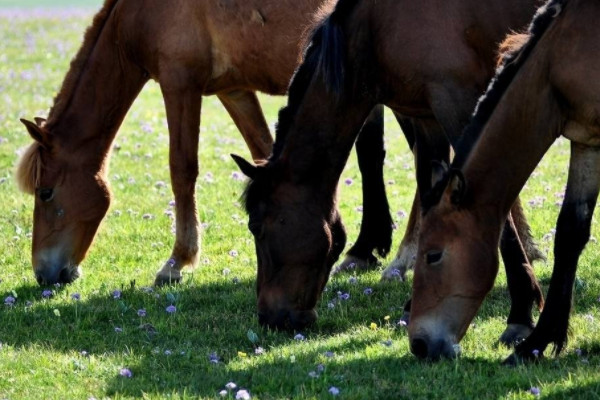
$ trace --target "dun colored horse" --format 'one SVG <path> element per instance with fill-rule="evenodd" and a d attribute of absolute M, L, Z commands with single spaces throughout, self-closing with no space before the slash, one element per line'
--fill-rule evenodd
<path fill-rule="evenodd" d="M 545 305 L 536 327 L 508 359 L 509 363 L 541 357 L 548 345 L 552 344 L 557 355 L 566 344 L 574 281 L 579 257 L 589 238 L 592 217 L 600 188 L 600 79 L 597 68 L 600 64 L 600 29 L 597 22 L 600 17 L 600 2 L 580 0 L 551 0 L 539 11 L 530 28 L 529 35 L 511 38 L 511 44 L 524 43 L 506 53 L 504 67 L 496 76 L 465 134 L 463 143 L 449 173 L 443 175 L 438 185 L 437 202 L 425 214 L 420 238 L 413 290 L 413 299 L 409 337 L 412 352 L 422 358 L 454 357 L 453 345 L 460 341 L 494 281 L 498 268 L 496 245 L 507 213 L 529 176 L 556 138 L 562 135 L 571 141 L 571 154 L 566 192 L 557 223 L 554 248 L 555 262 Z"/>
<path fill-rule="evenodd" d="M 165 101 L 170 137 L 170 170 L 176 205 L 176 238 L 170 259 L 157 274 L 156 282 L 160 284 L 180 279 L 182 267 L 196 263 L 200 242 L 194 190 L 198 169 L 197 153 L 202 95 L 216 94 L 240 130 L 255 160 L 264 159 L 271 153 L 272 139 L 254 91 L 283 95 L 301 54 L 303 32 L 319 8 L 331 7 L 332 0 L 249 0 L 159 1 L 107 0 L 93 22 L 56 98 L 47 120 L 37 118 L 35 123 L 23 120 L 34 142 L 23 157 L 18 172 L 19 185 L 27 193 L 35 194 L 33 241 L 33 269 L 40 284 L 72 281 L 79 276 L 79 267 L 109 206 L 110 194 L 105 175 L 111 144 L 128 109 L 148 79 L 158 80 Z M 385 255 L 390 248 L 391 224 L 381 170 L 383 162 L 382 117 L 380 107 L 365 126 L 366 136 L 357 143 L 359 156 L 369 167 L 364 171 L 365 217 L 372 220 L 364 224 L 358 242 L 366 245 L 368 255 L 375 249 Z M 374 149 L 379 148 L 379 161 L 372 162 Z"/>
<path fill-rule="evenodd" d="M 413 120 L 415 125 L 418 185 L 422 194 L 428 192 L 432 159 L 449 160 L 448 142 L 455 142 L 495 69 L 495 49 L 508 30 L 525 26 L 536 10 L 536 2 L 531 0 L 497 1 L 463 0 L 449 3 L 441 0 L 420 2 L 389 0 L 368 1 L 340 0 L 334 11 L 314 32 L 304 60 L 291 82 L 287 106 L 280 111 L 273 154 L 265 165 L 255 166 L 238 157 L 234 157 L 243 172 L 252 179 L 245 193 L 245 203 L 249 216 L 249 227 L 255 238 L 258 266 L 258 296 L 259 322 L 274 327 L 302 328 L 316 319 L 315 307 L 333 265 L 345 245 L 345 233 L 337 207 L 336 191 L 339 177 L 364 119 L 376 104 L 384 104 L 396 112 Z M 513 225 L 509 223 L 501 247 L 505 258 L 512 302 L 508 328 L 502 337 L 506 343 L 525 336 L 532 330 L 531 307 L 535 301 L 542 302 L 542 296 Z M 422 197 L 424 205 L 430 201 L 427 195 Z M 516 222 L 526 226 L 520 215 Z"/>

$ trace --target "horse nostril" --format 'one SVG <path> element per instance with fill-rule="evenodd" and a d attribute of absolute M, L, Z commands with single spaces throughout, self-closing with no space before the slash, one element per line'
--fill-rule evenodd
<path fill-rule="evenodd" d="M 416 338 L 411 341 L 411 345 L 410 348 L 412 353 L 419 358 L 423 359 L 428 357 L 428 346 L 426 341 L 422 338 Z"/>

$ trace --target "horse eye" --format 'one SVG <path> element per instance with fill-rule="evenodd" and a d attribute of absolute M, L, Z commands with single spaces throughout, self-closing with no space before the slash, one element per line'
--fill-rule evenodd
<path fill-rule="evenodd" d="M 54 195 L 54 193 L 53 189 L 49 188 L 44 188 L 39 190 L 39 196 L 40 200 L 44 202 L 48 202 L 52 200 Z"/>
<path fill-rule="evenodd" d="M 429 251 L 426 255 L 426 262 L 428 265 L 432 265 L 440 262 L 442 258 L 443 252 L 438 250 L 431 250 L 433 251 Z"/>

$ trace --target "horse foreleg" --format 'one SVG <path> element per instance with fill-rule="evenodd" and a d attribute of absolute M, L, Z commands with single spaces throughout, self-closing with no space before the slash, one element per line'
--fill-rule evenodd
<path fill-rule="evenodd" d="M 383 105 L 377 105 L 372 111 L 362 127 L 355 145 L 359 167 L 362 178 L 363 210 L 360 232 L 356 241 L 347 253 L 343 262 L 339 264 L 335 271 L 339 271 L 353 268 L 364 269 L 374 268 L 377 264 L 377 258 L 373 255 L 373 251 L 384 258 L 390 251 L 392 231 L 392 221 L 387 200 L 383 175 L 383 170 L 385 155 L 384 142 Z"/>
<path fill-rule="evenodd" d="M 197 262 L 200 246 L 199 226 L 195 202 L 195 184 L 198 174 L 198 147 L 201 103 L 202 99 L 201 92 L 189 85 L 179 86 L 174 89 L 161 83 L 161 88 L 165 101 L 169 131 L 169 162 L 172 188 L 175 199 L 176 221 L 175 231 L 176 236 L 173 250 L 170 258 L 158 272 L 155 281 L 156 286 L 181 281 L 181 270 L 186 266 L 194 266 Z"/>
<path fill-rule="evenodd" d="M 591 222 L 600 189 L 600 151 L 596 148 L 592 148 L 572 143 L 571 148 L 571 159 L 565 196 L 556 227 L 556 236 L 554 249 L 555 261 L 545 305 L 537 325 L 527 339 L 516 346 L 515 353 L 505 361 L 512 364 L 520 359 L 532 359 L 541 355 L 550 343 L 554 343 L 554 351 L 557 355 L 566 344 L 570 310 L 571 311 L 573 287 L 579 257 L 590 237 Z"/>
<path fill-rule="evenodd" d="M 240 131 L 250 151 L 253 160 L 257 161 L 267 159 L 272 150 L 273 140 L 256 94 L 252 91 L 240 90 L 224 93 L 220 93 L 217 95 Z"/>

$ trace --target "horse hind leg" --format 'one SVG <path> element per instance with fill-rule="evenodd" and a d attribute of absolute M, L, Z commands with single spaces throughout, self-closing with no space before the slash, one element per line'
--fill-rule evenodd
<path fill-rule="evenodd" d="M 518 199 L 513 206 L 507 220 L 501 237 L 500 248 L 506 272 L 507 284 L 511 300 L 511 307 L 507 321 L 507 327 L 498 340 L 506 346 L 512 346 L 525 339 L 532 331 L 534 327 L 532 309 L 534 302 L 538 305 L 539 310 L 543 307 L 544 301 L 541 289 L 530 263 L 516 224 L 516 219 L 526 223 Z M 529 230 L 527 225 L 527 234 Z"/>
<path fill-rule="evenodd" d="M 361 129 L 355 145 L 359 167 L 362 178 L 363 210 L 360 232 L 356 241 L 347 253 L 345 259 L 336 267 L 335 272 L 356 268 L 364 270 L 376 267 L 378 263 L 376 258 L 373 254 L 374 250 L 380 256 L 385 257 L 390 250 L 392 233 L 392 220 L 389 210 L 389 206 L 386 194 L 383 173 L 385 154 L 384 144 L 383 105 L 377 105 L 371 112 Z"/>
<path fill-rule="evenodd" d="M 537 324 L 532 333 L 522 342 L 516 346 L 515 351 L 505 362 L 511 364 L 523 359 L 532 359 L 541 355 L 550 343 L 554 343 L 554 351 L 557 355 L 566 344 L 574 281 L 579 257 L 589 239 L 592 219 L 600 188 L 600 150 L 572 143 L 571 148 L 571 158 L 566 193 L 557 223 L 554 249 L 555 261 L 545 305 Z"/>
<path fill-rule="evenodd" d="M 155 285 L 161 285 L 179 282 L 182 276 L 181 271 L 185 266 L 196 266 L 200 247 L 200 233 L 195 201 L 195 184 L 198 174 L 198 146 L 202 93 L 186 82 L 176 82 L 172 83 L 161 80 L 161 88 L 165 101 L 169 131 L 169 160 L 172 188 L 175 199 L 176 222 L 175 231 L 175 243 L 170 258 L 157 273 L 155 280 Z M 173 74 L 174 77 L 182 74 Z"/>
<path fill-rule="evenodd" d="M 431 186 L 431 164 L 433 160 L 449 162 L 449 143 L 440 124 L 436 120 L 427 118 L 413 119 L 395 115 L 414 154 L 417 172 L 417 188 L 411 209 L 405 233 L 394 259 L 382 274 L 382 280 L 404 280 L 407 271 L 414 267 L 417 250 L 417 241 L 420 228 L 421 212 L 421 194 L 427 192 Z"/>
<path fill-rule="evenodd" d="M 252 157 L 254 161 L 266 160 L 272 152 L 273 140 L 261 107 L 255 92 L 244 90 L 237 90 L 229 92 L 216 94 L 226 109 L 241 133 L 250 151 Z"/>

